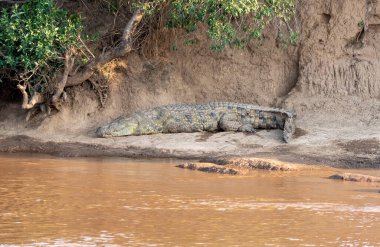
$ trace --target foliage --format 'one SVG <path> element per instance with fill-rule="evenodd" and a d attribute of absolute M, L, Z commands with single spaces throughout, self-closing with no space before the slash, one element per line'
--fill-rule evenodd
<path fill-rule="evenodd" d="M 0 67 L 16 72 L 18 74 L 20 81 L 28 81 L 31 90 L 43 91 L 47 85 L 46 77 L 51 77 L 56 70 L 62 66 L 63 62 L 62 58 L 65 51 L 71 47 L 76 46 L 78 41 L 78 35 L 82 29 L 81 21 L 79 17 L 75 15 L 70 15 L 64 10 L 57 7 L 52 0 L 33 0 L 26 3 L 21 6 L 15 5 L 10 9 L 3 9 L 0 16 Z"/>
<path fill-rule="evenodd" d="M 208 28 L 207 32 L 213 43 L 213 48 L 217 49 L 221 49 L 228 45 L 233 45 L 242 46 L 248 41 L 253 38 L 259 40 L 263 39 L 263 30 L 270 22 L 276 18 L 288 22 L 293 18 L 295 10 L 295 0 L 154 0 L 150 1 L 135 1 L 135 7 L 142 9 L 149 14 L 153 13 L 164 6 L 168 7 L 169 19 L 167 23 L 169 27 L 181 27 L 189 32 L 196 31 L 198 23 L 202 22 L 207 24 Z M 289 38 L 290 43 L 296 43 L 298 38 L 297 33 L 290 30 Z"/>
<path fill-rule="evenodd" d="M 14 5 L 10 8 L 3 8 L 0 14 L 0 68 L 13 79 L 15 74 L 18 81 L 28 83 L 29 93 L 33 95 L 34 91 L 43 92 L 51 81 L 57 71 L 63 67 L 63 59 L 65 52 L 73 47 L 80 48 L 79 35 L 82 31 L 82 21 L 79 16 L 73 15 L 55 5 L 54 0 L 32 0 L 20 5 Z M 99 0 L 103 8 L 106 8 L 117 17 L 120 9 L 132 3 L 132 8 L 142 9 L 145 15 L 165 13 L 167 27 L 178 27 L 190 32 L 195 31 L 201 22 L 208 26 L 207 33 L 212 41 L 212 48 L 221 49 L 228 45 L 243 46 L 251 39 L 262 40 L 264 30 L 272 20 L 278 19 L 285 22 L 289 32 L 285 35 L 288 43 L 293 44 L 298 42 L 299 34 L 291 29 L 289 24 L 294 16 L 296 0 Z M 85 63 L 84 57 L 76 56 L 77 61 Z M 187 44 L 195 44 L 198 40 L 186 40 Z M 172 50 L 178 49 L 173 45 Z"/>

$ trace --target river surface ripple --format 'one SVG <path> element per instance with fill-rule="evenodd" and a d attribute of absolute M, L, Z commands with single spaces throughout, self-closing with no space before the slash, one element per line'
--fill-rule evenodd
<path fill-rule="evenodd" d="M 256 172 L 248 177 L 238 177 L 207 174 L 175 168 L 176 161 L 157 161 L 114 159 L 60 159 L 41 157 L 19 157 L 3 155 L 0 159 L 0 247 L 21 246 L 224 246 L 380 246 L 380 200 L 379 185 L 336 181 L 325 179 L 332 173 L 327 171 L 289 172 Z M 367 170 L 359 172 L 380 176 L 380 170 Z"/>

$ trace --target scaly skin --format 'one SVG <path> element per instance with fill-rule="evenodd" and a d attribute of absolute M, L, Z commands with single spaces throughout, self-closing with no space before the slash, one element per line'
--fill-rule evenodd
<path fill-rule="evenodd" d="M 284 142 L 288 142 L 291 138 L 295 130 L 295 126 L 294 122 L 295 114 L 281 109 L 273 108 L 267 108 L 249 104 L 244 104 L 224 102 L 210 102 L 212 103 L 192 104 L 179 104 L 162 106 L 135 113 L 131 115 L 120 117 L 109 124 L 99 128 L 96 132 L 99 137 L 112 137 L 134 135 L 144 135 L 160 133 L 171 133 L 194 132 L 207 131 L 211 132 L 222 131 L 230 131 L 255 132 L 255 129 L 282 129 Z"/>

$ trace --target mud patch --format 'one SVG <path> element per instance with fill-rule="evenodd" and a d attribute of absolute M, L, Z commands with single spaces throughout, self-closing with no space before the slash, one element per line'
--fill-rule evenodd
<path fill-rule="evenodd" d="M 369 168 L 376 169 L 380 169 L 380 157 L 371 158 L 365 157 L 359 157 L 355 155 L 351 158 L 345 158 L 337 159 L 335 163 L 336 163 L 335 167 L 351 169 L 362 169 Z"/>
<path fill-rule="evenodd" d="M 264 137 L 258 133 L 265 131 L 269 132 L 270 130 L 257 129 L 255 133 L 244 132 L 242 133 L 246 136 L 251 136 L 253 135 L 259 137 L 260 139 L 264 139 Z"/>
<path fill-rule="evenodd" d="M 255 144 L 238 144 L 239 149 L 240 148 L 255 149 L 263 148 L 263 145 Z"/>
<path fill-rule="evenodd" d="M 214 132 L 201 132 L 195 141 L 198 142 L 207 142 L 209 138 L 215 134 Z"/>
<path fill-rule="evenodd" d="M 151 148 L 141 148 L 130 146 L 126 146 L 122 148 L 117 148 L 99 144 L 94 144 L 75 142 L 62 142 L 44 141 L 24 135 L 18 135 L 2 139 L 0 135 L 0 152 L 9 153 L 31 153 L 46 154 L 61 157 L 116 157 L 139 158 L 173 158 L 192 159 L 199 158 L 198 156 L 194 156 L 179 152 L 173 153 L 168 150 L 162 150 Z M 208 155 L 215 155 L 215 153 L 211 153 Z"/>
<path fill-rule="evenodd" d="M 295 132 L 293 136 L 294 139 L 304 136 L 308 134 L 308 132 L 301 128 L 296 128 Z"/>
<path fill-rule="evenodd" d="M 263 130 L 256 130 L 256 132 L 252 133 L 248 132 L 241 132 L 245 135 L 243 136 L 248 136 L 257 135 L 257 132 L 261 131 Z M 266 130 L 269 131 L 271 130 Z"/>
<path fill-rule="evenodd" d="M 355 154 L 376 155 L 380 155 L 380 142 L 378 139 L 374 138 L 372 139 L 355 140 L 351 141 L 343 142 L 338 142 L 337 145 L 341 148 L 348 152 L 355 153 Z"/>

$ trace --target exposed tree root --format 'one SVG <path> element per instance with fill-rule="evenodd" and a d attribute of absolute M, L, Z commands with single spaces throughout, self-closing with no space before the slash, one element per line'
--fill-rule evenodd
<path fill-rule="evenodd" d="M 60 80 L 57 85 L 56 88 L 56 90 L 53 96 L 52 97 L 51 102 L 52 104 L 56 104 L 60 98 L 63 92 L 67 82 L 69 76 L 72 72 L 75 62 L 75 53 L 74 49 L 70 49 L 72 50 L 68 50 L 65 54 L 65 60 L 64 71 L 60 77 L 59 75 Z"/>
<path fill-rule="evenodd" d="M 102 108 L 105 107 L 106 102 L 108 97 L 109 91 L 108 80 L 103 79 L 105 78 L 100 78 L 100 76 L 98 74 L 95 79 L 94 76 L 90 78 L 89 77 L 90 84 L 91 82 L 92 87 L 96 92 L 98 96 L 99 100 L 100 103 Z"/>
<path fill-rule="evenodd" d="M 22 109 L 29 110 L 33 108 L 37 105 L 45 102 L 45 99 L 43 95 L 39 93 L 36 92 L 31 98 L 29 101 L 29 98 L 28 94 L 26 91 L 26 86 L 19 84 L 18 83 L 17 87 L 21 92 L 23 96 L 23 98 Z"/>

